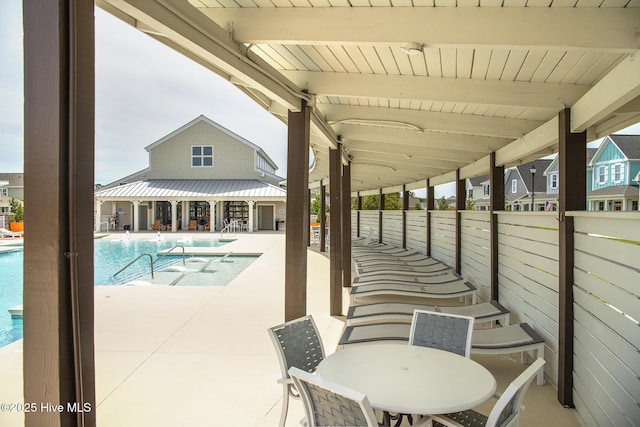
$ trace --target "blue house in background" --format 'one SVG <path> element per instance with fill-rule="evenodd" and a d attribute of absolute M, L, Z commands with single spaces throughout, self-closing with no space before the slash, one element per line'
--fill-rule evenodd
<path fill-rule="evenodd" d="M 610 211 L 638 211 L 639 191 L 638 182 L 634 180 L 640 172 L 640 135 L 617 135 L 613 134 L 606 137 L 587 165 L 587 198 L 589 210 Z"/>

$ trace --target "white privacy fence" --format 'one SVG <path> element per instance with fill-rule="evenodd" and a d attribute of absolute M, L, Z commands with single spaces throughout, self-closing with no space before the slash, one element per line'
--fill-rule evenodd
<path fill-rule="evenodd" d="M 490 214 L 485 211 L 470 211 L 461 213 L 461 273 L 463 277 L 477 287 L 480 299 L 485 301 L 490 299 L 491 289 L 491 251 L 490 228 Z"/>
<path fill-rule="evenodd" d="M 639 213 L 575 212 L 566 215 L 574 217 L 574 280 L 573 399 L 577 410 L 588 426 L 640 426 L 640 217 Z M 545 339 L 545 375 L 554 383 L 558 382 L 559 316 L 559 224 L 556 212 L 498 212 L 497 217 L 498 259 L 498 300 L 512 312 L 512 322 L 526 322 Z M 460 263 L 462 276 L 479 289 L 481 299 L 489 299 L 491 286 L 491 248 L 490 213 L 462 210 L 460 226 Z M 431 211 L 431 256 L 453 267 L 456 260 L 456 213 L 452 211 Z M 423 211 L 406 211 L 406 247 L 426 254 L 427 245 L 427 213 Z M 383 211 L 383 242 L 402 246 L 402 211 Z M 380 211 L 360 211 L 360 236 L 366 236 L 369 227 L 373 228 L 376 239 Z M 352 215 L 353 228 L 356 228 L 356 216 Z"/>
<path fill-rule="evenodd" d="M 431 211 L 431 256 L 436 259 L 452 267 L 455 267 L 456 248 L 455 229 L 456 216 L 454 211 Z"/>
<path fill-rule="evenodd" d="M 555 213 L 511 213 L 505 212 L 498 215 L 498 300 L 512 312 L 513 321 L 526 322 L 544 338 L 546 343 L 545 354 L 545 373 L 557 383 L 558 355 L 559 268 L 558 224 Z"/>
<path fill-rule="evenodd" d="M 574 213 L 575 260 L 574 271 L 574 402 L 580 414 L 588 425 L 611 425 L 615 426 L 640 425 L 640 216 L 632 213 L 589 213 Z"/>

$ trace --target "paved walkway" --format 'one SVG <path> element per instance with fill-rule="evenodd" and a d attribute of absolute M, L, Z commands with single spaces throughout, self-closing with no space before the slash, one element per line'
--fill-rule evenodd
<path fill-rule="evenodd" d="M 226 287 L 182 287 L 128 286 L 96 287 L 95 301 L 96 317 L 96 346 L 97 418 L 99 427 L 187 426 L 276 426 L 280 412 L 281 387 L 275 383 L 279 375 L 278 362 L 266 329 L 283 321 L 284 305 L 284 235 L 273 233 L 238 234 L 239 240 L 224 247 L 227 252 L 260 252 L 264 254 Z M 327 353 L 333 353 L 343 326 L 342 320 L 328 316 L 329 260 L 320 253 L 308 251 L 308 313 L 313 314 L 321 332 Z M 533 385 L 527 397 L 526 407 L 521 426 L 553 425 L 580 426 L 575 411 L 561 408 L 555 399 L 555 391 L 550 385 L 540 386 Z M 22 340 L 0 350 L 0 402 L 22 402 Z M 496 375 L 500 392 L 523 368 L 514 358 L 485 356 L 476 358 Z M 304 414 L 300 401 L 291 402 L 287 426 L 297 426 Z M 0 412 L 0 425 L 8 427 L 24 425 L 21 414 Z"/>

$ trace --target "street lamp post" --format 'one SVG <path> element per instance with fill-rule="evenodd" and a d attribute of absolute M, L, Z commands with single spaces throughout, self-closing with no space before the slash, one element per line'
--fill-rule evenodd
<path fill-rule="evenodd" d="M 532 164 L 530 170 L 530 171 L 532 175 L 532 183 L 531 194 L 532 200 L 531 207 L 531 211 L 535 211 L 535 177 L 536 169 L 535 164 Z"/>

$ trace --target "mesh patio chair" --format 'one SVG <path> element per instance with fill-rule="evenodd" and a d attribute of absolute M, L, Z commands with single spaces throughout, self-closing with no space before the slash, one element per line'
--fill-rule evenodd
<path fill-rule="evenodd" d="M 539 370 L 543 369 L 545 362 L 544 358 L 538 358 L 509 385 L 505 391 L 500 397 L 494 406 L 488 417 L 474 410 L 469 410 L 443 415 L 437 415 L 433 416 L 430 422 L 435 427 L 445 426 L 452 427 L 515 427 L 519 425 L 519 420 L 520 414 L 524 408 L 522 404 L 525 395 L 533 379 Z"/>
<path fill-rule="evenodd" d="M 471 349 L 471 343 L 474 321 L 474 317 L 457 315 L 446 313 L 422 310 L 415 310 L 411 325 L 409 340 L 410 345 L 429 347 L 448 351 L 466 357 L 470 357 Z"/>
<path fill-rule="evenodd" d="M 367 398 L 364 394 L 332 382 L 323 379 L 317 376 L 293 367 L 289 371 L 290 376 L 293 380 L 304 404 L 307 424 L 309 427 L 324 426 L 378 426 L 374 411 Z"/>
<path fill-rule="evenodd" d="M 283 387 L 283 403 L 279 426 L 284 426 L 287 417 L 289 397 L 300 398 L 288 373 L 290 368 L 295 367 L 309 373 L 314 372 L 319 363 L 324 359 L 325 354 L 321 339 L 313 318 L 309 315 L 271 328 L 268 330 L 277 353 L 280 365 L 282 377 L 278 381 Z"/>

